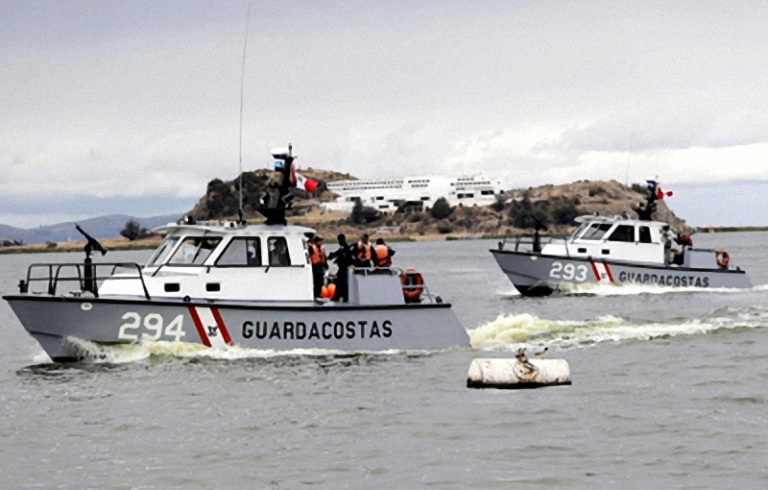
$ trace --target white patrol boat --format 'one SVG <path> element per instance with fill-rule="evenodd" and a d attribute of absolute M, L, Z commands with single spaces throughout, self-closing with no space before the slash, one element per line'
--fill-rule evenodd
<path fill-rule="evenodd" d="M 449 305 L 430 292 L 419 273 L 391 268 L 361 268 L 349 270 L 349 302 L 319 301 L 313 297 L 313 279 L 308 250 L 308 235 L 314 231 L 310 228 L 281 225 L 247 225 L 242 222 L 168 224 L 153 231 L 166 236 L 144 267 L 134 263 L 95 263 L 90 260 L 91 250 L 104 251 L 97 241 L 88 236 L 85 264 L 32 264 L 20 285 L 20 293 L 4 296 L 23 325 L 54 361 L 75 360 L 80 356 L 70 337 L 105 344 L 162 341 L 199 343 L 211 347 L 239 346 L 244 348 L 284 350 L 315 349 L 338 351 L 430 350 L 469 346 L 468 336 Z M 279 209 L 265 213 L 279 222 Z M 42 284 L 45 291 L 34 292 Z"/>
<path fill-rule="evenodd" d="M 550 239 L 544 244 L 538 235 L 538 226 L 532 240 L 499 241 L 498 250 L 490 250 L 502 270 L 523 296 L 546 296 L 557 290 L 568 290 L 574 285 L 594 283 L 655 285 L 671 287 L 722 288 L 749 288 L 751 284 L 746 272 L 731 264 L 728 253 L 724 250 L 693 248 L 690 238 L 685 235 L 678 236 L 675 249 L 672 243 L 672 236 L 666 223 L 652 220 L 656 200 L 662 197 L 656 181 L 648 181 L 648 194 L 645 205 L 637 209 L 639 220 L 621 217 L 581 216 L 575 219 L 579 226 L 568 239 Z"/>

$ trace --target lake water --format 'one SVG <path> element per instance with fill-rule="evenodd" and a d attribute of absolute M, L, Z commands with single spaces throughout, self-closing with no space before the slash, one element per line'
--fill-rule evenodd
<path fill-rule="evenodd" d="M 449 300 L 471 336 L 475 348 L 426 354 L 392 353 L 384 355 L 302 356 L 238 350 L 218 351 L 146 346 L 111 350 L 109 363 L 52 366 L 3 301 L 0 305 L 0 484 L 1 488 L 160 488 L 480 488 L 766 488 L 768 484 L 768 289 L 768 233 L 695 235 L 696 246 L 728 248 L 732 262 L 748 271 L 755 287 L 748 290 L 674 290 L 650 287 L 594 288 L 556 297 L 533 299 L 518 297 L 488 252 L 494 241 L 471 241 L 394 244 L 396 267 L 417 266 L 433 289 Z M 523 391 L 475 390 L 465 388 L 468 364 L 475 357 L 509 357 L 521 346 L 536 349 L 549 345 L 551 356 L 569 361 L 574 385 Z M 0 293 L 12 293 L 30 262 L 80 260 L 79 254 L 0 256 Z M 111 252 L 105 259 L 144 261 L 150 252 Z"/>

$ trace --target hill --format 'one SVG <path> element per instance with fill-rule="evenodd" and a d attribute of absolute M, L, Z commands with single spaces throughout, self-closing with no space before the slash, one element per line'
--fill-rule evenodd
<path fill-rule="evenodd" d="M 632 209 L 644 200 L 644 194 L 623 185 L 615 181 L 582 181 L 558 186 L 548 185 L 526 189 L 519 189 L 506 192 L 491 206 L 453 207 L 446 217 L 436 218 L 430 210 L 382 215 L 378 220 L 365 224 L 354 224 L 348 213 L 330 213 L 316 209 L 301 218 L 296 218 L 295 223 L 315 228 L 323 236 L 331 238 L 340 233 L 355 237 L 364 232 L 396 232 L 392 237 L 431 238 L 438 236 L 469 237 L 488 237 L 517 236 L 532 233 L 535 223 L 531 216 L 535 216 L 549 228 L 545 234 L 561 236 L 570 234 L 574 228 L 576 216 L 587 214 L 620 215 L 636 217 Z M 684 221 L 676 216 L 663 202 L 658 202 L 656 218 L 670 223 L 674 230 L 689 230 Z"/>
<path fill-rule="evenodd" d="M 5 241 L 19 241 L 30 245 L 48 242 L 66 242 L 82 240 L 82 236 L 75 230 L 75 222 L 66 222 L 57 224 L 29 229 L 0 225 L 0 245 Z M 120 232 L 131 217 L 124 215 L 110 215 L 82 220 L 77 222 L 84 230 L 97 239 L 115 238 L 120 236 Z M 138 218 L 133 218 L 143 227 L 150 229 L 180 219 L 178 214 Z"/>
<path fill-rule="evenodd" d="M 214 179 L 209 182 L 205 194 L 195 206 L 187 213 L 197 219 L 207 220 L 216 219 L 235 219 L 238 215 L 240 181 L 239 177 L 234 180 L 225 182 L 219 179 Z M 296 197 L 291 208 L 288 212 L 288 216 L 297 216 L 309 212 L 312 207 L 316 207 L 321 202 L 327 202 L 335 199 L 336 195 L 327 190 L 325 183 L 341 180 L 357 180 L 352 175 L 325 170 L 309 168 L 297 171 L 302 175 L 319 183 L 318 189 L 311 195 L 303 190 L 294 189 L 293 193 Z M 264 192 L 272 172 L 266 169 L 259 169 L 254 171 L 244 172 L 242 176 L 243 196 L 243 210 L 246 219 L 257 219 L 262 216 L 255 210 L 256 206 Z"/>
<path fill-rule="evenodd" d="M 623 215 L 636 218 L 633 209 L 644 200 L 643 186 L 627 187 L 616 181 L 580 181 L 563 185 L 546 185 L 533 188 L 510 190 L 499 196 L 492 206 L 445 207 L 440 215 L 436 209 L 410 210 L 382 215 L 370 209 L 353 217 L 350 213 L 325 211 L 319 204 L 335 199 L 335 195 L 327 190 L 325 183 L 340 180 L 356 180 L 352 175 L 309 168 L 300 173 L 321 183 L 314 195 L 294 190 L 298 196 L 292 209 L 291 223 L 314 228 L 331 242 L 339 232 L 355 238 L 362 233 L 387 234 L 392 239 L 426 239 L 440 237 L 488 237 L 517 236 L 531 233 L 535 223 L 533 216 L 547 226 L 549 235 L 567 235 L 573 230 L 575 216 L 584 214 Z M 0 246 L 4 240 L 21 241 L 28 245 L 50 242 L 73 242 L 58 246 L 57 250 L 80 250 L 82 237 L 75 230 L 74 221 L 25 230 L 0 224 Z M 215 179 L 209 183 L 206 194 L 188 214 L 203 219 L 235 219 L 238 202 L 237 183 Z M 125 215 L 110 215 L 77 222 L 96 239 L 111 239 L 117 237 L 130 217 Z M 245 204 L 254 203 L 266 184 L 269 172 L 260 170 L 243 174 Z M 657 207 L 656 219 L 670 223 L 675 231 L 690 231 L 684 220 L 677 218 L 662 200 Z M 181 218 L 175 214 L 136 219 L 142 227 L 150 229 Z M 125 239 L 109 244 L 114 249 L 157 246 L 158 238 L 128 243 Z M 51 251 L 44 246 L 32 247 L 4 247 L 2 252 Z M 245 212 L 249 221 L 258 222 L 263 219 L 249 206 Z"/>
<path fill-rule="evenodd" d="M 327 190 L 325 183 L 340 180 L 355 180 L 354 176 L 323 170 L 306 169 L 302 174 L 321 183 L 314 196 L 302 191 L 293 191 L 297 196 L 288 214 L 290 222 L 314 228 L 328 239 L 342 233 L 352 236 L 376 230 L 414 238 L 439 235 L 476 236 L 513 236 L 532 232 L 537 219 L 547 226 L 549 234 L 562 235 L 570 233 L 576 216 L 586 214 L 619 215 L 637 217 L 633 209 L 644 200 L 645 192 L 642 186 L 628 187 L 616 181 L 582 181 L 561 185 L 546 185 L 533 188 L 511 190 L 498 197 L 497 202 L 491 206 L 455 207 L 442 214 L 428 209 L 405 209 L 401 212 L 382 214 L 370 208 L 359 210 L 356 219 L 348 213 L 324 211 L 319 204 L 335 199 L 335 195 Z M 234 219 L 237 215 L 239 185 L 237 181 L 224 182 L 218 179 L 209 182 L 206 194 L 189 213 L 199 219 Z M 264 190 L 269 177 L 269 170 L 243 173 L 244 210 L 247 220 L 260 221 L 262 216 L 254 210 L 253 205 Z M 688 226 L 661 201 L 657 206 L 656 219 L 667 222 L 676 230 L 687 230 Z"/>

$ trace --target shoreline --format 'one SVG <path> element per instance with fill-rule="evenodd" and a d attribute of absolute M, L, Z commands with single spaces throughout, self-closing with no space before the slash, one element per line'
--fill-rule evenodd
<path fill-rule="evenodd" d="M 768 226 L 706 226 L 702 227 L 696 227 L 697 232 L 702 233 L 713 233 L 736 232 L 753 232 L 768 231 Z"/>
<path fill-rule="evenodd" d="M 532 236 L 533 231 L 522 230 L 520 234 L 513 235 L 491 234 L 464 234 L 450 233 L 446 234 L 402 235 L 390 235 L 376 234 L 377 237 L 382 237 L 389 243 L 408 242 L 453 241 L 495 239 L 511 239 Z M 1 247 L 0 255 L 54 253 L 72 253 L 83 252 L 86 241 L 57 243 L 53 248 L 48 244 L 41 244 Z M 124 238 L 110 239 L 99 240 L 108 251 L 148 250 L 156 248 L 162 240 L 161 236 L 137 240 L 131 242 Z M 708 226 L 695 229 L 697 233 L 759 232 L 768 230 L 768 226 L 730 227 L 722 226 Z M 330 239 L 325 242 L 331 246 L 337 243 L 335 239 Z M 542 238 L 552 236 L 561 238 L 561 234 L 550 235 L 542 234 Z"/>
<path fill-rule="evenodd" d="M 74 253 L 83 252 L 86 241 L 60 243 L 51 248 L 48 244 L 41 244 L 14 246 L 0 248 L 0 255 L 24 254 L 59 253 Z M 504 236 L 498 235 L 450 234 L 426 234 L 424 235 L 375 235 L 383 237 L 388 243 L 439 241 L 451 241 L 493 239 L 505 238 Z M 145 250 L 157 248 L 161 241 L 161 236 L 130 242 L 125 239 L 104 239 L 100 241 L 107 251 Z M 337 245 L 336 239 L 325 240 L 328 245 Z"/>

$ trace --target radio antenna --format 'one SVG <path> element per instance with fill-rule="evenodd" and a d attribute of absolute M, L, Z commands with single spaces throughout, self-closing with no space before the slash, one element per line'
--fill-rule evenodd
<path fill-rule="evenodd" d="M 633 121 L 628 154 L 626 166 L 626 173 L 625 186 L 629 188 L 630 167 L 630 163 L 632 155 L 634 144 L 635 135 L 637 124 L 637 114 L 635 114 Z"/>
<path fill-rule="evenodd" d="M 244 82 L 246 59 L 249 22 L 251 5 L 249 2 L 247 10 L 244 44 L 242 63 L 241 81 L 240 102 L 239 140 L 239 204 L 238 213 L 240 222 L 244 224 L 243 199 L 243 169 L 242 156 L 243 124 L 244 89 Z"/>

